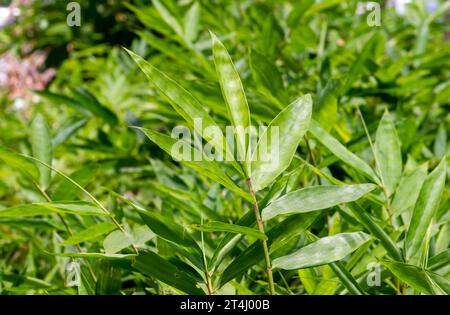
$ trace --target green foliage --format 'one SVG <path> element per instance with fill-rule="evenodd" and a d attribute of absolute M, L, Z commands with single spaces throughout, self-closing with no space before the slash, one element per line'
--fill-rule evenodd
<path fill-rule="evenodd" d="M 444 39 L 449 30 L 445 17 L 450 7 L 444 0 L 436 11 L 428 13 L 420 0 L 413 1 L 402 17 L 390 7 L 382 8 L 381 26 L 368 26 L 367 13 L 356 14 L 358 1 L 111 1 L 101 11 L 94 1 L 79 1 L 85 13 L 81 28 L 68 28 L 64 9 L 54 0 L 27 8 L 36 14 L 24 17 L 0 30 L 0 50 L 20 55 L 18 46 L 37 38 L 36 48 L 51 52 L 44 67 L 56 67 L 56 76 L 47 88 L 34 92 L 30 100 L 12 100 L 8 90 L 0 89 L 0 294 L 448 294 L 450 290 L 450 228 L 449 157 L 450 43 Z M 69 262 L 80 266 L 80 286 L 67 288 Z M 372 287 L 368 281 L 374 265 L 379 267 L 380 284 Z M 253 134 L 244 131 L 253 128 L 263 131 Z M 50 25 L 38 27 L 43 17 Z"/>

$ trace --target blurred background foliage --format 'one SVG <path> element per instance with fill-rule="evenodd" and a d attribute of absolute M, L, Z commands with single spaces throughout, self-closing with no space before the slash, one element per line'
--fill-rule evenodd
<path fill-rule="evenodd" d="M 66 1 L 43 1 L 0 1 L 0 5 L 20 8 L 20 13 L 0 27 L 0 145 L 22 153 L 31 153 L 30 123 L 39 112 L 49 121 L 53 138 L 54 167 L 68 174 L 79 175 L 88 190 L 112 209 L 120 222 L 132 231 L 142 223 L 124 203 L 117 200 L 109 190 L 133 199 L 146 207 L 154 208 L 183 225 L 197 223 L 198 213 L 184 210 L 200 206 L 208 208 L 225 221 L 236 221 L 250 208 L 228 191 L 175 162 L 161 150 L 128 126 L 134 125 L 165 132 L 184 122 L 148 81 L 121 47 L 128 47 L 171 76 L 175 78 L 207 107 L 221 126 L 228 125 L 226 110 L 214 68 L 209 30 L 217 34 L 227 47 L 242 78 L 255 124 L 266 124 L 283 108 L 301 94 L 311 93 L 314 97 L 314 116 L 330 133 L 373 166 L 370 148 L 357 110 L 361 111 L 370 133 L 374 133 L 383 112 L 387 109 L 393 114 L 402 145 L 403 160 L 412 167 L 428 161 L 430 170 L 450 151 L 448 142 L 450 118 L 450 37 L 448 1 L 436 1 L 433 7 L 425 1 L 412 1 L 400 15 L 387 1 L 381 1 L 381 25 L 371 27 L 367 22 L 372 10 L 364 9 L 364 1 L 314 0 L 291 1 L 259 0 L 158 1 L 78 0 L 82 10 L 80 27 L 68 27 Z M 64 264 L 69 258 L 51 257 L 41 252 L 61 250 L 56 244 L 65 233 L 60 222 L 53 218 L 26 224 L 0 223 L 0 293 L 73 293 L 75 289 L 64 287 Z M 0 164 L 0 208 L 43 200 L 39 192 L 5 164 Z M 125 293 L 164 292 L 165 288 L 122 266 L 114 266 L 103 261 L 113 274 L 119 272 L 119 287 Z M 319 167 L 340 180 L 359 181 L 359 177 L 312 141 L 312 148 L 318 155 Z M 317 235 L 327 235 L 346 230 L 354 230 L 357 224 L 342 219 L 339 212 L 332 210 L 310 228 Z M 244 280 L 225 288 L 223 292 L 260 293 L 265 291 L 257 284 L 264 279 L 261 268 L 253 268 Z M 301 170 L 290 188 L 305 187 L 316 181 L 315 173 L 295 160 L 289 171 Z M 295 274 L 276 274 L 290 285 L 280 285 L 279 292 L 306 293 Z M 164 257 L 177 257 L 163 240 L 152 243 Z M 450 195 L 447 188 L 440 212 L 443 217 L 448 217 Z M 333 278 L 332 272 L 324 267 L 314 271 L 319 279 Z M 388 285 L 373 289 L 375 293 L 396 293 L 395 288 Z M 90 253 L 101 250 L 99 241 L 84 244 Z M 117 279 L 111 276 L 109 280 L 108 292 L 117 293 Z M 70 219 L 74 226 L 89 226 L 91 222 L 74 217 Z M 340 293 L 344 289 L 330 284 L 322 293 Z M 63 179 L 54 174 L 50 191 L 54 192 Z M 298 152 L 308 157 L 308 150 L 303 143 Z M 216 241 L 212 236 L 208 241 L 211 248 Z M 448 241 L 438 245 L 447 250 Z M 26 76 L 36 78 L 27 84 Z M 236 256 L 241 249 L 235 249 L 231 256 Z"/>

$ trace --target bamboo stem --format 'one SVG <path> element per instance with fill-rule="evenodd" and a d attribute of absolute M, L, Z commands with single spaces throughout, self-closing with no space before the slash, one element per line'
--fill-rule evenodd
<path fill-rule="evenodd" d="M 269 248 L 267 240 L 261 240 L 263 248 L 265 259 L 266 267 L 266 271 L 268 278 L 270 292 L 271 296 L 275 294 L 275 290 L 272 269 L 269 252 Z M 257 201 L 255 192 L 253 188 L 252 180 L 247 178 L 247 183 L 253 203 L 253 207 L 258 227 L 259 231 L 264 234 L 265 234 L 263 221 L 262 221 Z"/>

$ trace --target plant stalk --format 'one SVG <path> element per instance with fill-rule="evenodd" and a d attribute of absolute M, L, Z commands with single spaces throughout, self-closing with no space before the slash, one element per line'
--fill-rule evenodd
<path fill-rule="evenodd" d="M 271 262 L 269 252 L 269 248 L 267 240 L 261 240 L 264 252 L 266 267 L 266 271 L 268 278 L 270 294 L 273 295 L 275 294 L 275 290 Z M 265 234 L 263 221 L 262 221 L 260 213 L 258 204 L 256 199 L 256 195 L 253 186 L 252 180 L 247 178 L 247 183 L 250 193 L 252 199 L 253 207 L 259 231 L 264 234 Z"/>

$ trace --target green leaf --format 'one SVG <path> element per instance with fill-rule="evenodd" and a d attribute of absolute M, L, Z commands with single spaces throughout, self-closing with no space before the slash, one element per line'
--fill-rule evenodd
<path fill-rule="evenodd" d="M 71 252 L 69 253 L 49 253 L 49 254 L 61 257 L 82 258 L 93 258 L 111 260 L 130 260 L 137 256 L 134 254 L 118 254 L 98 253 L 76 252 Z"/>
<path fill-rule="evenodd" d="M 390 114 L 386 110 L 379 124 L 376 134 L 376 140 L 374 146 L 374 154 L 378 168 L 380 178 L 381 178 L 389 197 L 393 194 L 401 176 L 402 170 L 401 146 L 394 123 Z"/>
<path fill-rule="evenodd" d="M 211 35 L 213 46 L 213 52 L 216 71 L 228 111 L 231 122 L 235 129 L 235 134 L 237 150 L 241 161 L 248 161 L 249 139 L 250 113 L 242 83 L 238 73 L 227 50 L 220 40 L 211 31 Z M 248 166 L 247 164 L 246 174 L 249 174 Z"/>
<path fill-rule="evenodd" d="M 111 109 L 104 105 L 100 103 L 98 99 L 91 93 L 87 90 L 80 87 L 76 87 L 78 88 L 73 89 L 74 97 L 80 104 L 96 117 L 103 119 L 107 123 L 112 126 L 116 126 L 119 122 L 119 121 L 116 115 Z"/>
<path fill-rule="evenodd" d="M 248 200 L 251 200 L 248 193 L 239 188 L 234 182 L 221 168 L 219 163 L 213 160 L 208 160 L 208 158 L 204 156 L 202 152 L 188 143 L 177 140 L 171 137 L 158 132 L 142 128 L 135 128 L 142 131 L 147 137 L 175 159 L 194 169 L 199 173 L 210 178 L 218 183 L 235 192 Z M 180 153 L 178 148 L 180 143 L 182 145 L 183 153 Z M 201 157 L 199 160 L 195 160 L 196 156 Z M 186 156 L 186 151 L 188 152 Z"/>
<path fill-rule="evenodd" d="M 173 16 L 169 10 L 158 0 L 153 0 L 152 3 L 153 5 L 166 23 L 169 26 L 175 31 L 175 33 L 181 37 L 183 37 L 183 31 L 181 26 L 177 19 Z"/>
<path fill-rule="evenodd" d="M 243 234 L 247 235 L 263 240 L 267 240 L 267 236 L 262 233 L 256 229 L 238 225 L 225 223 L 216 221 L 212 221 L 202 225 L 191 225 L 192 228 L 200 231 L 207 232 L 227 232 L 239 234 Z"/>
<path fill-rule="evenodd" d="M 72 200 L 76 198 L 80 191 L 78 187 L 71 182 L 63 178 L 59 184 L 56 187 L 52 196 L 53 201 L 63 200 Z M 98 164 L 93 164 L 81 168 L 72 173 L 69 177 L 81 186 L 84 187 L 88 185 L 92 181 L 96 174 L 98 169 Z"/>
<path fill-rule="evenodd" d="M 265 96 L 271 99 L 273 102 L 281 107 L 282 103 L 285 99 L 285 90 L 281 74 L 275 64 L 270 61 L 267 57 L 253 49 L 250 52 L 250 56 L 249 60 L 250 66 L 252 73 L 254 79 L 257 84 L 258 90 Z"/>
<path fill-rule="evenodd" d="M 341 260 L 354 251 L 366 242 L 370 240 L 370 236 L 362 232 L 356 232 L 354 233 L 344 233 L 322 238 L 308 245 L 289 255 L 277 258 L 273 262 L 273 268 L 277 268 L 289 270 L 296 269 L 307 268 L 327 264 Z"/>
<path fill-rule="evenodd" d="M 180 268 L 167 260 L 152 252 L 145 252 L 138 255 L 134 264 L 133 265 L 137 270 L 147 275 L 155 278 L 185 293 L 197 295 L 205 295 L 204 291 L 196 284 L 197 282 L 194 278 L 184 271 L 179 269 Z"/>
<path fill-rule="evenodd" d="M 201 9 L 199 2 L 195 1 L 186 13 L 185 17 L 184 18 L 184 37 L 187 43 L 191 43 L 196 40 L 198 36 L 199 26 L 200 13 Z"/>
<path fill-rule="evenodd" d="M 109 124 L 113 126 L 118 124 L 118 119 L 116 114 L 107 107 L 101 104 L 91 93 L 86 90 L 81 88 L 73 89 L 74 94 L 73 98 L 60 94 L 55 93 L 48 91 L 35 91 L 36 94 L 52 102 L 57 105 L 65 104 L 71 107 L 81 113 L 89 117 L 97 117 L 102 119 Z"/>
<path fill-rule="evenodd" d="M 428 260 L 428 269 L 433 270 L 437 270 L 448 265 L 450 261 L 450 249 L 448 249 L 432 257 Z"/>
<path fill-rule="evenodd" d="M 43 115 L 37 114 L 33 120 L 31 124 L 31 141 L 33 156 L 37 159 L 51 166 L 52 162 L 53 149 L 52 146 L 52 138 L 49 126 Z M 50 183 L 51 179 L 51 169 L 41 164 L 37 165 L 40 172 L 40 185 L 43 190 L 47 189 Z"/>
<path fill-rule="evenodd" d="M 411 214 L 418 198 L 420 191 L 425 180 L 427 176 L 427 165 L 426 163 L 411 171 L 406 174 L 404 174 L 400 181 L 394 196 L 391 206 L 395 214 L 398 215 L 406 211 L 411 212 Z"/>
<path fill-rule="evenodd" d="M 1 210 L 0 211 L 0 217 L 3 218 L 25 217 L 42 215 L 46 215 L 58 213 L 63 214 L 89 215 L 104 216 L 108 216 L 108 214 L 103 211 L 96 204 L 85 202 L 79 201 L 77 202 L 68 202 L 46 203 L 35 203 L 17 206 Z"/>
<path fill-rule="evenodd" d="M 139 214 L 144 222 L 150 229 L 153 232 L 160 237 L 168 241 L 180 246 L 189 247 L 197 249 L 199 248 L 195 241 L 184 228 L 162 215 L 158 213 L 147 211 L 137 210 Z"/>
<path fill-rule="evenodd" d="M 382 261 L 383 265 L 387 268 L 398 278 L 402 281 L 416 290 L 423 293 L 428 294 L 436 294 L 436 288 L 446 293 L 446 294 L 450 294 L 450 282 L 441 276 L 432 272 L 422 269 L 416 266 L 411 265 L 398 262 L 388 261 Z"/>
<path fill-rule="evenodd" d="M 107 295 L 120 294 L 120 290 L 122 285 L 121 271 L 118 267 L 114 266 L 112 262 L 106 260 L 102 260 L 99 265 L 100 272 L 96 283 L 95 294 L 100 295 Z"/>
<path fill-rule="evenodd" d="M 52 143 L 53 147 L 54 148 L 55 148 L 66 141 L 80 129 L 85 126 L 89 119 L 85 118 L 83 119 L 73 119 L 71 123 L 67 125 L 61 127 L 61 129 L 56 133 Z"/>
<path fill-rule="evenodd" d="M 432 221 L 439 206 L 442 194 L 445 188 L 446 166 L 445 157 L 430 175 L 429 173 L 420 191 L 418 199 L 413 212 L 409 228 L 406 235 L 405 242 L 405 246 L 406 256 L 408 261 L 413 258 L 417 258 L 422 248 L 426 233 L 432 223 Z"/>
<path fill-rule="evenodd" d="M 93 239 L 105 234 L 117 228 L 113 223 L 109 222 L 101 222 L 103 223 L 96 224 L 91 226 L 86 229 L 79 232 L 75 233 L 69 237 L 66 241 L 65 241 L 60 244 L 66 246 L 69 245 L 73 245 Z"/>
<path fill-rule="evenodd" d="M 269 240 L 269 244 L 271 253 L 284 246 L 293 238 L 304 232 L 317 218 L 319 214 L 315 213 L 313 214 L 299 214 L 290 217 L 275 226 L 266 233 Z M 220 279 L 220 287 L 221 287 L 228 282 L 237 277 L 264 259 L 264 253 L 261 245 L 261 241 L 258 240 L 248 247 L 237 257 L 231 263 L 224 271 Z"/>
<path fill-rule="evenodd" d="M 211 143 L 216 150 L 223 153 L 227 160 L 232 160 L 231 152 L 227 147 L 226 140 L 220 128 L 207 112 L 196 98 L 189 92 L 172 79 L 139 56 L 131 51 L 124 48 L 137 64 L 147 77 L 151 81 L 164 97 L 166 97 L 177 113 L 185 119 L 189 126 L 193 127 L 195 131 L 205 139 Z M 209 132 L 204 132 L 208 128 Z"/>
<path fill-rule="evenodd" d="M 5 164 L 14 169 L 18 171 L 22 174 L 28 178 L 32 180 L 38 180 L 40 176 L 39 168 L 32 162 L 22 156 L 19 155 L 14 152 L 0 147 L 0 158 Z"/>
<path fill-rule="evenodd" d="M 116 230 L 111 233 L 104 239 L 103 244 L 104 249 L 107 254 L 114 254 L 129 246 L 133 244 L 133 240 L 131 236 L 119 230 Z"/>
<path fill-rule="evenodd" d="M 262 210 L 262 217 L 265 221 L 279 215 L 283 215 L 321 210 L 335 206 L 344 203 L 355 201 L 376 188 L 377 186 L 373 184 L 358 184 L 356 185 L 334 186 L 317 186 L 309 187 L 294 191 L 285 195 L 278 199 L 270 203 L 267 207 Z"/>
<path fill-rule="evenodd" d="M 257 145 L 256 150 L 253 154 L 251 166 L 251 176 L 253 183 L 254 189 L 258 191 L 271 184 L 290 164 L 296 152 L 298 146 L 308 128 L 311 117 L 312 109 L 312 100 L 309 94 L 299 98 L 290 105 L 285 108 L 281 113 L 274 118 L 260 138 Z"/>
<path fill-rule="evenodd" d="M 310 124 L 309 132 L 323 145 L 337 157 L 343 162 L 353 168 L 357 171 L 363 174 L 369 179 L 378 184 L 379 184 L 379 179 L 370 167 L 362 160 L 357 156 L 351 152 L 337 140 L 329 134 L 316 122 L 313 119 Z"/>

